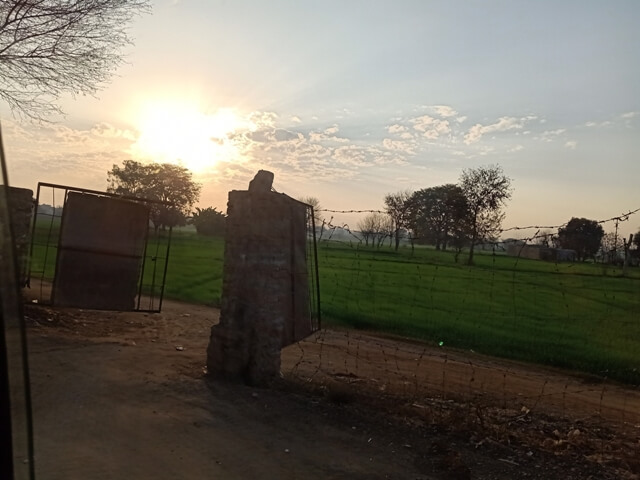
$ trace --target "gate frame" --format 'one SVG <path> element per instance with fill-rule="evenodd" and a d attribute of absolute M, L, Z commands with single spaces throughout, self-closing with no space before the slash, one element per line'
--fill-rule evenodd
<path fill-rule="evenodd" d="M 64 200 L 62 204 L 61 222 L 64 215 L 64 207 L 66 206 L 68 194 L 72 192 L 95 195 L 105 197 L 126 200 L 146 205 L 151 204 L 173 206 L 172 202 L 150 199 L 128 195 L 123 195 L 79 187 L 42 182 L 38 182 L 31 231 L 30 247 L 28 259 L 27 278 L 26 286 L 31 287 L 32 269 L 32 261 L 34 249 L 36 225 L 40 198 L 41 187 L 53 189 L 54 194 L 56 189 L 64 191 Z M 146 309 L 140 308 L 146 263 L 147 252 L 149 244 L 149 226 L 147 225 L 144 247 L 138 282 L 136 305 L 132 311 L 147 313 L 157 313 L 161 311 L 164 294 L 172 236 L 172 229 L 170 225 L 168 235 L 165 262 L 162 277 L 162 281 L 159 294 L 158 307 L 154 309 L 155 295 L 153 288 L 155 284 L 155 263 L 152 279 L 152 290 L 149 296 L 150 308 Z M 54 267 L 54 282 L 56 276 L 61 232 L 61 227 L 57 235 L 56 256 Z M 52 229 L 50 225 L 47 238 L 45 258 L 43 270 L 40 282 L 44 280 L 46 261 Z M 53 298 L 53 291 L 52 291 L 46 304 L 52 304 Z M 55 213 L 56 205 L 52 205 L 54 212 L 51 220 L 56 217 Z M 55 204 L 55 194 L 52 200 Z M 149 216 L 146 221 L 149 222 Z"/>

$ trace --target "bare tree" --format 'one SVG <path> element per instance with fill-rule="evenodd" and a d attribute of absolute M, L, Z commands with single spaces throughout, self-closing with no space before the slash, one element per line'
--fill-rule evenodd
<path fill-rule="evenodd" d="M 393 223 L 388 215 L 380 213 L 371 213 L 363 218 L 357 223 L 357 227 L 361 235 L 365 241 L 365 245 L 368 246 L 371 239 L 371 246 L 381 247 L 380 246 L 386 237 L 387 238 L 393 229 Z"/>
<path fill-rule="evenodd" d="M 133 16 L 150 11 L 149 0 L 1 0 L 0 8 L 0 98 L 8 104 L 15 116 L 41 122 L 53 114 L 62 113 L 56 101 L 64 94 L 95 94 L 111 77 L 123 60 L 121 51 L 124 46 L 131 43 L 127 28 Z"/>
<path fill-rule="evenodd" d="M 625 251 L 625 241 L 618 237 L 617 233 L 613 232 L 603 234 L 601 241 L 601 249 L 602 257 L 601 259 L 603 263 L 608 263 L 613 264 L 618 263 L 622 263 L 624 257 L 620 257 Z"/>
<path fill-rule="evenodd" d="M 311 206 L 313 209 L 314 217 L 314 221 L 317 228 L 324 224 L 324 217 L 321 212 L 322 207 L 318 198 L 313 196 L 305 196 L 307 197 L 302 197 L 298 199 L 301 202 Z"/>
<path fill-rule="evenodd" d="M 473 264 L 474 246 L 481 241 L 495 238 L 499 231 L 504 215 L 501 211 L 507 200 L 511 198 L 512 188 L 510 179 L 504 175 L 502 168 L 498 165 L 463 170 L 459 182 L 469 205 L 471 233 L 468 264 Z"/>
<path fill-rule="evenodd" d="M 537 233 L 533 239 L 535 245 L 539 245 L 545 247 L 550 247 L 552 242 L 553 232 L 547 229 L 548 230 L 542 230 Z"/>
<path fill-rule="evenodd" d="M 392 220 L 394 225 L 393 229 L 395 240 L 395 249 L 398 251 L 400 239 L 400 233 L 404 228 L 408 228 L 410 220 L 410 215 L 412 192 L 406 190 L 392 194 L 387 194 L 385 197 L 384 202 L 386 206 L 386 211 Z"/>

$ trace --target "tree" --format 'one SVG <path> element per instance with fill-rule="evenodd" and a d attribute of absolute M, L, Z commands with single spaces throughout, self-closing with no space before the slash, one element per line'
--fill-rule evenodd
<path fill-rule="evenodd" d="M 311 196 L 303 197 L 297 199 L 301 202 L 311 206 L 313 208 L 314 218 L 314 222 L 316 227 L 323 226 L 324 222 L 324 218 L 321 212 L 322 207 L 318 198 Z"/>
<path fill-rule="evenodd" d="M 358 222 L 357 227 L 365 241 L 365 245 L 368 246 L 371 239 L 371 246 L 381 247 L 380 246 L 386 237 L 387 238 L 393 230 L 393 223 L 390 217 L 384 214 L 375 212 L 366 216 Z"/>
<path fill-rule="evenodd" d="M 627 245 L 627 249 L 629 249 L 630 255 L 633 257 L 640 257 L 640 230 L 634 234 L 630 235 L 629 241 Z"/>
<path fill-rule="evenodd" d="M 49 115 L 62 112 L 55 102 L 64 94 L 79 95 L 94 94 L 110 79 L 116 69 L 122 62 L 122 47 L 132 43 L 126 28 L 134 16 L 150 10 L 149 0 L 3 0 L 0 4 L 0 96 L 18 116 L 38 121 L 44 120 Z"/>
<path fill-rule="evenodd" d="M 510 198 L 512 193 L 511 180 L 504 175 L 502 168 L 498 164 L 474 169 L 464 169 L 458 182 L 468 203 L 470 224 L 470 235 L 468 265 L 473 264 L 474 246 L 482 241 L 493 239 L 499 233 L 504 215 L 502 209 Z"/>
<path fill-rule="evenodd" d="M 625 250 L 624 241 L 614 232 L 610 232 L 604 234 L 601 240 L 600 247 L 602 255 L 602 262 L 611 264 L 620 263 L 623 261 Z"/>
<path fill-rule="evenodd" d="M 191 223 L 195 226 L 197 233 L 206 236 L 220 236 L 224 235 L 226 224 L 226 216 L 224 213 L 220 212 L 214 207 L 208 207 L 204 209 L 196 207 L 196 211 L 192 215 Z"/>
<path fill-rule="evenodd" d="M 464 232 L 457 228 L 468 217 L 468 205 L 463 191 L 458 185 L 448 184 L 419 190 L 412 195 L 411 202 L 411 210 L 409 224 L 419 242 L 434 244 L 437 250 L 445 249 L 452 239 L 455 229 L 457 237 Z"/>
<path fill-rule="evenodd" d="M 384 199 L 387 213 L 393 222 L 393 233 L 395 240 L 395 250 L 397 251 L 399 247 L 400 235 L 402 230 L 409 227 L 410 214 L 412 193 L 407 190 L 392 194 L 387 194 Z"/>
<path fill-rule="evenodd" d="M 550 247 L 553 242 L 553 233 L 549 230 L 544 229 L 538 232 L 533 239 L 533 243 L 544 247 Z"/>
<path fill-rule="evenodd" d="M 558 242 L 561 248 L 576 250 L 578 260 L 582 261 L 594 256 L 600 247 L 602 239 L 604 235 L 604 230 L 598 222 L 584 218 L 578 218 L 574 217 L 563 227 L 559 228 L 558 233 Z"/>
<path fill-rule="evenodd" d="M 191 172 L 184 167 L 167 163 L 163 164 L 155 163 L 145 164 L 132 160 L 125 160 L 122 167 L 115 165 L 107 172 L 108 186 L 108 192 L 169 203 L 164 205 L 154 203 L 150 203 L 152 221 L 156 230 L 160 227 L 174 226 L 182 223 L 199 197 L 201 186 L 193 181 Z"/>

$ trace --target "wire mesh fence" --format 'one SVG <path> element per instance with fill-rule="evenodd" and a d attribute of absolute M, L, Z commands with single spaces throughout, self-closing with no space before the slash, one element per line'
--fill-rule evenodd
<path fill-rule="evenodd" d="M 457 260 L 455 250 L 441 250 L 405 240 L 396 252 L 393 242 L 366 243 L 360 232 L 332 220 L 316 222 L 318 212 L 307 210 L 309 299 L 316 334 L 283 350 L 282 373 L 289 379 L 332 392 L 387 398 L 416 414 L 442 420 L 460 414 L 470 422 L 490 424 L 490 415 L 501 425 L 526 422 L 534 415 L 550 415 L 582 424 L 613 425 L 638 436 L 640 422 L 640 268 L 621 264 L 524 258 L 522 245 L 534 243 L 542 230 L 561 226 L 530 226 L 503 231 L 502 237 L 517 231 L 521 234 L 518 249 L 508 251 L 503 242 L 490 242 L 478 247 L 474 265 L 464 263 L 464 250 Z M 194 231 L 177 229 L 173 237 L 166 284 L 167 296 L 199 303 L 218 305 L 221 293 L 224 239 L 199 236 Z M 623 218 L 634 218 L 635 211 L 600 222 L 611 229 Z"/>

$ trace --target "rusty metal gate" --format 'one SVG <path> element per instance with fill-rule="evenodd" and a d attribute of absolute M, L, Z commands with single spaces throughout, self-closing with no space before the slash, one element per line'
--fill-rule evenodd
<path fill-rule="evenodd" d="M 118 195 L 87 189 L 39 182 L 36 197 L 36 206 L 32 227 L 28 285 L 37 291 L 37 301 L 46 304 L 108 310 L 160 312 L 162 304 L 171 242 L 172 230 L 157 232 L 150 228 L 150 207 L 164 202 Z"/>

